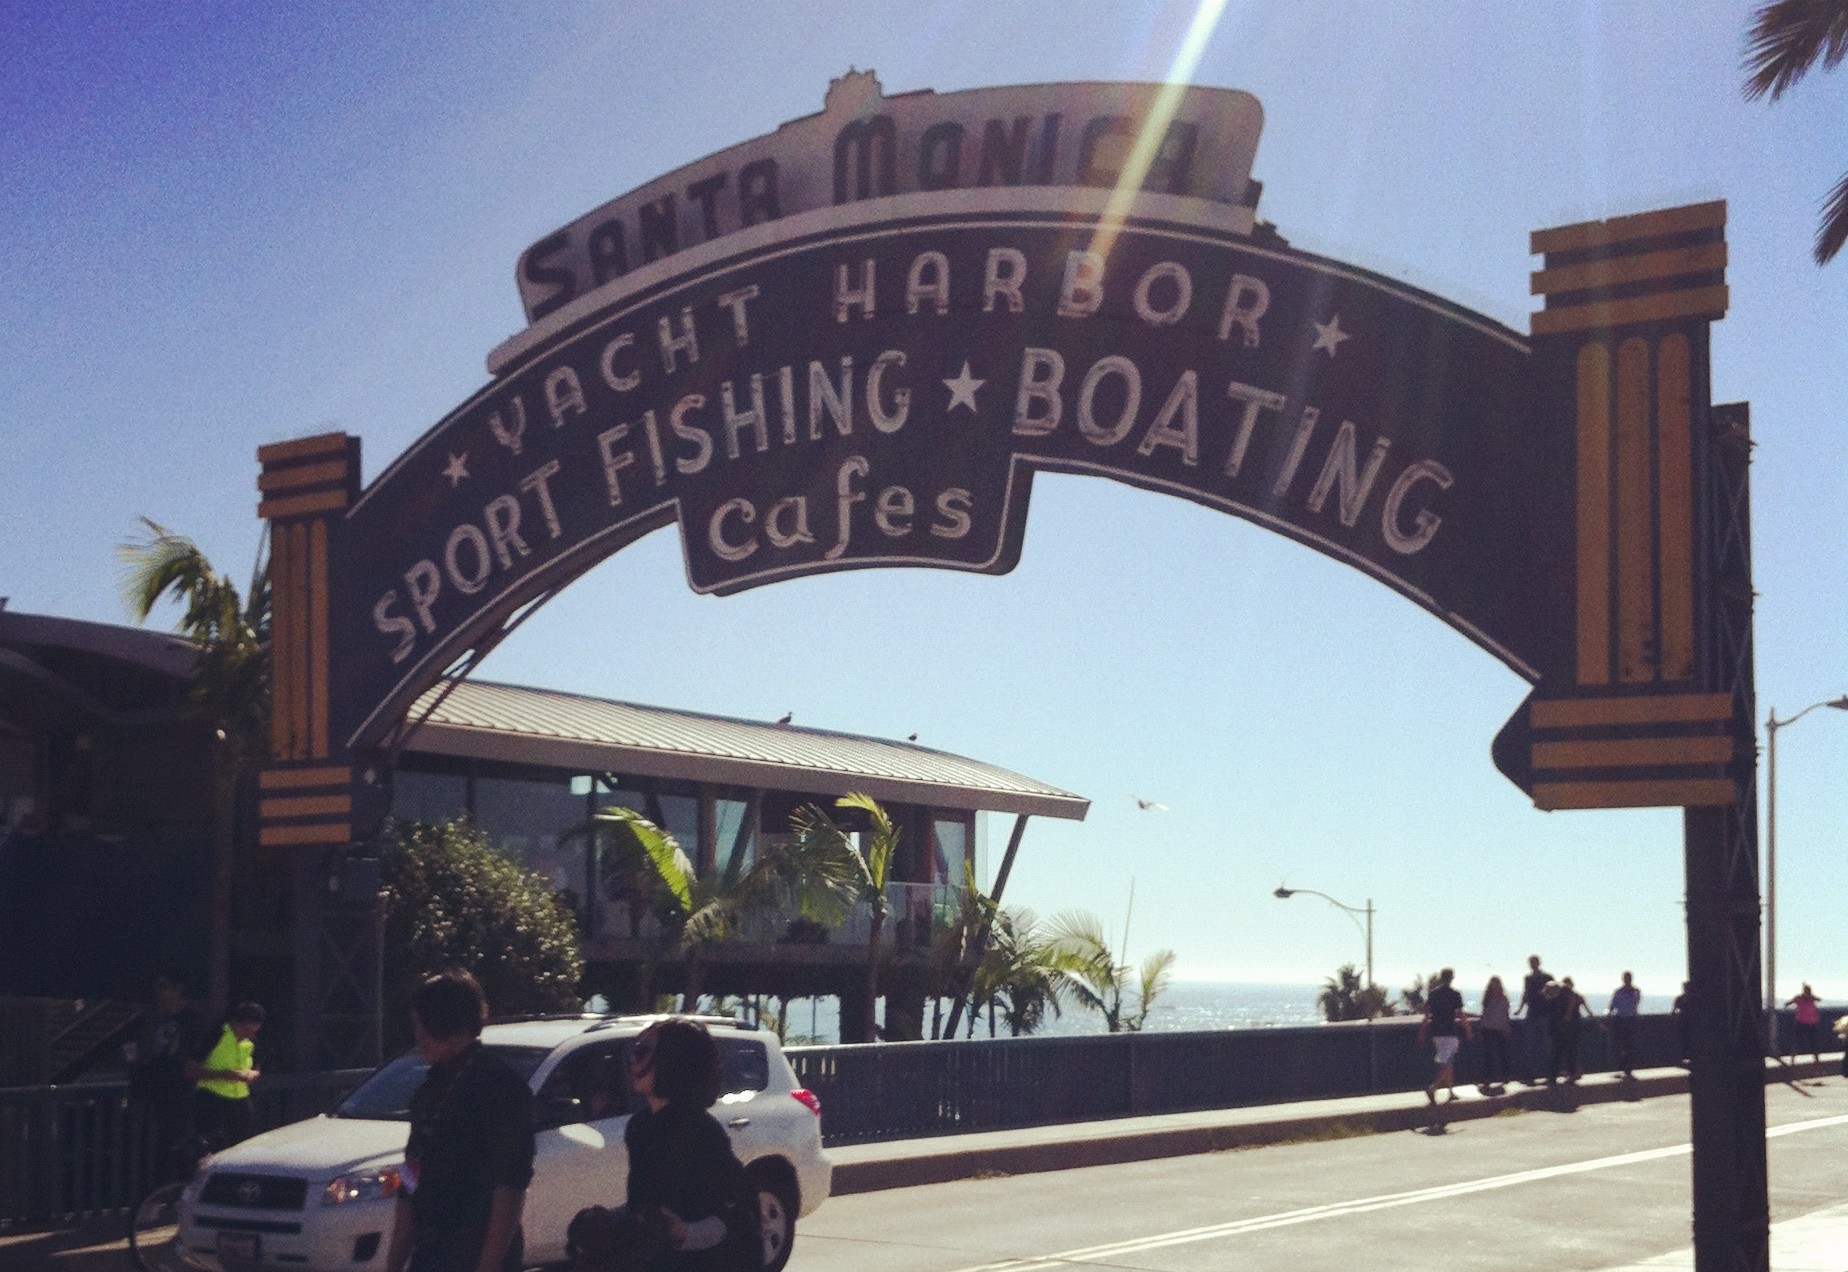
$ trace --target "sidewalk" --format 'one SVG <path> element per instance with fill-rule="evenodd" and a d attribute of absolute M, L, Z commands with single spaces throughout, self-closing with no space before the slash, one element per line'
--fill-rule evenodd
<path fill-rule="evenodd" d="M 834 1169 L 832 1193 L 837 1196 L 965 1179 L 1040 1172 L 1230 1150 L 1292 1141 L 1342 1138 L 1496 1116 L 1510 1109 L 1567 1112 L 1584 1105 L 1686 1093 L 1688 1072 L 1677 1068 L 1640 1071 L 1632 1082 L 1606 1074 L 1588 1076 L 1579 1083 L 1552 1088 L 1512 1086 L 1501 1096 L 1483 1096 L 1473 1087 L 1459 1087 L 1457 1101 L 1431 1106 L 1420 1091 L 1131 1118 L 830 1148 Z M 0 1233 L 0 1272 L 131 1272 L 134 1266 L 126 1248 L 127 1217 L 114 1216 L 67 1226 Z M 1839 1060 L 1767 1067 L 1767 1083 L 1839 1074 Z"/>
<path fill-rule="evenodd" d="M 1577 1084 L 1550 1088 L 1510 1085 L 1504 1095 L 1484 1096 L 1459 1084 L 1457 1101 L 1430 1106 L 1421 1091 L 1288 1103 L 838 1147 L 828 1150 L 834 1166 L 832 1196 L 982 1177 L 1032 1173 L 1238 1149 L 1299 1140 L 1333 1139 L 1496 1116 L 1512 1108 L 1564 1112 L 1583 1105 L 1682 1094 L 1688 1090 L 1688 1072 L 1680 1067 L 1640 1071 L 1630 1082 L 1611 1074 L 1589 1075 Z M 1838 1074 L 1838 1060 L 1787 1065 L 1767 1060 L 1766 1084 Z"/>

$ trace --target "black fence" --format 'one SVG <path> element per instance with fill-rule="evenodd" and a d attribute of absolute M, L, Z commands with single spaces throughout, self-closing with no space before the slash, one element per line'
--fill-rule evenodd
<path fill-rule="evenodd" d="M 125 1082 L 0 1089 L 0 1228 L 26 1224 L 60 1223 L 125 1211 L 153 1188 L 160 1167 L 154 1127 L 141 1108 L 128 1100 Z M 267 1129 L 328 1111 L 370 1071 L 358 1070 L 328 1073 L 267 1076 L 252 1090 L 253 1112 L 258 1129 Z"/>
<path fill-rule="evenodd" d="M 1112 1118 L 1420 1090 L 1434 1075 L 1430 1047 L 1419 1043 L 1417 1021 L 1403 1018 L 1332 1025 L 1216 1031 L 790 1048 L 788 1054 L 799 1080 L 821 1099 L 825 1144 L 842 1145 Z M 1633 1064 L 1637 1069 L 1673 1066 L 1683 1054 L 1676 1020 L 1657 1014 L 1636 1018 Z M 1582 1025 L 1577 1062 L 1585 1073 L 1614 1071 L 1613 1038 L 1601 1022 Z M 1486 1080 L 1481 1035 L 1463 1045 L 1454 1070 L 1460 1086 Z M 1508 1057 L 1513 1078 L 1527 1075 L 1527 1023 L 1517 1019 Z M 1843 1049 L 1828 1027 L 1836 1013 L 1825 1013 L 1820 1035 L 1828 1053 Z M 1781 1033 L 1787 1042 L 1793 1029 L 1786 1012 Z"/>
<path fill-rule="evenodd" d="M 825 1143 L 832 1146 L 1133 1116 L 1419 1090 L 1433 1076 L 1430 1049 L 1417 1041 L 1417 1021 L 1402 1019 L 1282 1028 L 788 1048 L 797 1079 L 821 1099 Z M 0 1089 L 0 1227 L 64 1222 L 126 1210 L 150 1189 L 154 1175 L 152 1130 L 119 1083 Z M 367 1074 L 365 1070 L 265 1077 L 252 1092 L 258 1126 L 264 1129 L 327 1111 Z M 1682 1054 L 1675 1020 L 1644 1015 L 1636 1020 L 1634 1064 L 1641 1069 L 1674 1065 Z M 1612 1038 L 1600 1024 L 1585 1022 L 1579 1048 L 1579 1067 L 1589 1074 L 1613 1069 Z M 1480 1039 L 1464 1044 L 1455 1068 L 1459 1084 L 1472 1085 L 1485 1079 Z M 1517 1021 L 1511 1051 L 1513 1077 L 1524 1075 L 1524 1021 Z M 1829 1028 L 1834 1012 L 1825 1013 L 1821 1036 L 1828 1053 L 1842 1050 Z M 1781 1033 L 1786 1041 L 1793 1031 L 1786 1013 Z"/>

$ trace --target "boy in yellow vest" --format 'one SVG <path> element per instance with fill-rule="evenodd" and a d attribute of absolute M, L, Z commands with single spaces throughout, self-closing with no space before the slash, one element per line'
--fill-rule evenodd
<path fill-rule="evenodd" d="M 253 1129 L 250 1101 L 250 1085 L 260 1074 L 254 1066 L 254 1039 L 264 1022 L 265 1010 L 253 1001 L 236 1005 L 217 1034 L 209 1034 L 188 1065 L 188 1075 L 196 1084 L 194 1095 L 195 1122 L 199 1135 L 214 1152 L 249 1137 Z"/>

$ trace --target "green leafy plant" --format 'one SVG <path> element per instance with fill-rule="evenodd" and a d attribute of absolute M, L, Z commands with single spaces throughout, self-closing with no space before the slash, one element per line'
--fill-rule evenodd
<path fill-rule="evenodd" d="M 493 1013 L 499 1016 L 575 1010 L 581 1005 L 580 988 L 583 967 L 574 915 L 542 876 L 526 872 L 494 848 L 480 830 L 465 821 L 434 824 L 406 823 L 390 826 L 379 866 L 386 899 L 385 971 L 392 1028 L 406 1029 L 405 1004 L 418 979 L 451 966 L 468 970 L 480 980 Z"/>
<path fill-rule="evenodd" d="M 1325 983 L 1317 997 L 1317 1005 L 1328 1022 L 1362 1020 L 1389 1014 L 1387 990 L 1377 985 L 1365 984 L 1355 964 L 1348 963 L 1341 966 Z"/>
<path fill-rule="evenodd" d="M 1800 81 L 1819 61 L 1825 70 L 1838 66 L 1848 55 L 1848 0 L 1774 0 L 1756 11 L 1747 41 L 1745 97 L 1751 101 L 1767 95 L 1774 101 Z M 1844 175 L 1824 198 L 1822 214 L 1813 254 L 1818 265 L 1827 265 L 1848 241 L 1848 175 Z"/>
<path fill-rule="evenodd" d="M 1147 956 L 1138 968 L 1114 955 L 1100 919 L 1085 911 L 1067 911 L 1053 917 L 1050 935 L 1052 946 L 1071 968 L 1067 975 L 1071 994 L 1080 1005 L 1102 1014 L 1108 1033 L 1141 1031 L 1154 1004 L 1167 987 L 1176 954 L 1165 948 Z"/>
<path fill-rule="evenodd" d="M 816 806 L 806 805 L 792 815 L 792 850 L 814 880 L 829 882 L 816 891 L 844 902 L 861 900 L 869 906 L 871 918 L 866 970 L 866 1002 L 860 1026 L 861 1036 L 870 1041 L 877 1037 L 876 1007 L 880 974 L 883 929 L 889 913 L 886 891 L 901 836 L 880 803 L 865 794 L 849 794 L 836 800 L 836 808 L 861 813 L 869 824 L 864 855 L 855 848 L 849 831 Z"/>
<path fill-rule="evenodd" d="M 197 645 L 199 652 L 188 689 L 191 713 L 211 726 L 216 744 L 212 777 L 213 811 L 213 881 L 208 996 L 217 1007 L 228 1005 L 230 911 L 236 852 L 236 801 L 239 784 L 267 755 L 271 711 L 270 588 L 266 561 L 261 560 L 245 593 L 215 568 L 193 540 L 142 517 L 143 537 L 119 546 L 116 553 L 126 569 L 121 583 L 124 599 L 135 620 L 144 623 L 165 596 L 183 606 L 176 632 Z"/>

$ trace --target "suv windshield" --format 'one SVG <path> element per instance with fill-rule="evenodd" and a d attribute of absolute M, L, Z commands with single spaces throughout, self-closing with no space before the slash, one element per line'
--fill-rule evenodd
<path fill-rule="evenodd" d="M 337 1107 L 332 1116 L 355 1119 L 409 1121 L 411 1098 L 423 1081 L 429 1066 L 413 1051 L 394 1060 L 375 1072 Z M 533 1073 L 550 1052 L 549 1048 L 487 1045 L 485 1049 L 506 1063 L 529 1082 Z"/>

